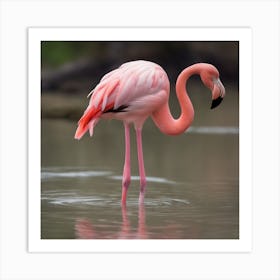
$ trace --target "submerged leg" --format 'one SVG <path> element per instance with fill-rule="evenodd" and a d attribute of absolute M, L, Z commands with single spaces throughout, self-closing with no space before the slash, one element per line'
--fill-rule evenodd
<path fill-rule="evenodd" d="M 140 188 L 139 203 L 142 204 L 144 203 L 144 197 L 146 185 L 146 179 L 145 172 L 143 155 L 142 142 L 142 129 L 140 128 L 136 128 L 136 136 L 137 144 L 138 162 L 139 167 L 140 183 Z"/>
<path fill-rule="evenodd" d="M 130 129 L 129 124 L 124 123 L 125 131 L 125 161 L 123 170 L 122 189 L 122 203 L 123 205 L 126 204 L 127 191 L 130 184 L 131 179 L 130 162 Z"/>

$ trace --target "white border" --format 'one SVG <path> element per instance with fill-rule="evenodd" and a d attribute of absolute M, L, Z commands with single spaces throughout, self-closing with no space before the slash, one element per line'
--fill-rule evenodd
<path fill-rule="evenodd" d="M 131 280 L 149 279 L 165 280 L 169 279 L 216 280 L 235 279 L 262 280 L 280 280 L 280 234 L 279 152 L 279 111 L 280 104 L 279 93 L 280 59 L 279 55 L 280 43 L 280 4 L 278 0 L 239 1 L 233 0 L 222 1 L 216 0 L 161 1 L 157 0 L 125 1 L 112 0 L 92 1 L 80 0 L 62 1 L 42 0 L 38 1 L 26 0 L 1 0 L 0 5 L 0 119 L 1 138 L 0 212 L 0 279 L 7 280 L 13 279 L 44 280 L 58 279 L 77 280 L 110 279 Z M 74 26 L 78 27 L 91 26 L 127 26 L 219 26 L 248 26 L 252 29 L 253 61 L 253 191 L 253 241 L 251 253 L 229 253 L 213 254 L 209 253 L 165 254 L 58 254 L 54 253 L 38 254 L 30 254 L 27 250 L 27 115 L 27 39 L 26 28 L 33 26 Z"/>
<path fill-rule="evenodd" d="M 28 100 L 29 116 L 28 120 L 29 132 L 29 150 L 29 225 L 28 248 L 30 252 L 249 252 L 252 246 L 251 233 L 252 209 L 251 205 L 252 165 L 252 96 L 251 92 L 252 62 L 251 30 L 247 28 L 196 28 L 170 27 L 155 28 L 148 28 L 28 28 L 28 62 L 29 66 L 28 71 L 29 96 Z M 147 41 L 151 40 L 212 41 L 240 41 L 240 47 L 240 119 L 240 240 L 110 240 L 40 240 L 40 233 L 40 58 L 40 41 L 55 41 L 57 40 L 90 41 L 117 41 L 128 40 Z"/>

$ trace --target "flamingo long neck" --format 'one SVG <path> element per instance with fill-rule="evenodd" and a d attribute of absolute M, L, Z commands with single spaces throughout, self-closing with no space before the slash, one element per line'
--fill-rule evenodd
<path fill-rule="evenodd" d="M 169 105 L 167 101 L 158 111 L 153 113 L 152 117 L 155 123 L 162 132 L 169 135 L 177 135 L 183 133 L 191 124 L 193 120 L 194 116 L 194 111 L 192 103 L 190 99 L 186 90 L 186 84 L 191 75 L 200 74 L 201 70 L 201 64 L 195 64 L 183 70 L 180 74 L 177 79 L 176 86 L 176 92 L 177 96 L 181 109 L 181 113 L 179 119 L 174 119 L 170 111 Z"/>

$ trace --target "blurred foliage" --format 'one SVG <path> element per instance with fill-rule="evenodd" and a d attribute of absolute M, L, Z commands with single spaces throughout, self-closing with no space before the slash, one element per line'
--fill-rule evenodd
<path fill-rule="evenodd" d="M 96 47 L 91 43 L 87 43 L 79 41 L 78 42 L 72 41 L 43 41 L 41 45 L 41 61 L 43 67 L 56 67 L 61 65 L 67 62 L 78 59 L 82 56 L 88 56 L 93 48 Z"/>
<path fill-rule="evenodd" d="M 84 57 L 90 57 L 101 60 L 115 56 L 116 60 L 118 58 L 125 60 L 125 56 L 129 59 L 143 59 L 146 57 L 153 58 L 157 61 L 160 57 L 165 58 L 170 57 L 175 63 L 180 56 L 180 59 L 189 58 L 199 61 L 203 59 L 211 60 L 211 56 L 214 61 L 219 56 L 224 58 L 226 56 L 233 58 L 234 60 L 238 59 L 238 42 L 228 42 L 218 41 L 209 42 L 199 41 L 195 42 L 167 41 L 149 41 L 133 42 L 129 41 L 117 42 L 103 42 L 81 41 L 43 41 L 41 46 L 42 62 L 42 66 L 57 66 L 76 59 Z"/>
<path fill-rule="evenodd" d="M 84 98 L 97 84 L 103 75 L 116 68 L 127 61 L 143 59 L 152 61 L 161 65 L 168 75 L 170 82 L 172 91 L 174 90 L 177 77 L 182 70 L 192 64 L 199 62 L 206 62 L 215 65 L 218 69 L 220 73 L 221 79 L 226 88 L 228 96 L 224 102 L 223 107 L 229 111 L 233 110 L 238 111 L 238 102 L 231 102 L 230 95 L 234 100 L 238 100 L 239 75 L 239 41 L 138 41 L 104 41 L 100 42 L 86 41 L 42 41 L 41 46 L 42 78 L 41 82 L 42 102 L 42 117 L 63 117 L 77 120 L 80 116 L 87 105 L 88 99 Z M 195 94 L 204 88 L 203 87 L 199 78 L 195 76 L 190 79 L 190 81 L 187 86 L 192 100 L 194 104 L 205 104 L 209 107 L 208 100 L 208 96 L 203 94 Z M 170 95 L 170 103 L 175 117 L 179 115 L 180 110 L 175 93 Z M 195 90 L 190 90 L 189 86 L 195 86 Z M 84 97 L 79 99 L 79 93 Z M 201 112 L 200 117 L 204 117 Z"/>
<path fill-rule="evenodd" d="M 219 69 L 222 80 L 233 82 L 238 86 L 239 78 L 239 41 L 111 41 L 42 41 L 41 46 L 42 84 L 42 90 L 58 90 L 68 92 L 78 92 L 90 90 L 100 79 L 104 74 L 116 68 L 127 61 L 143 59 L 152 61 L 162 66 L 168 74 L 171 83 L 175 83 L 177 77 L 184 68 L 192 64 L 199 62 L 205 62 L 213 64 Z"/>

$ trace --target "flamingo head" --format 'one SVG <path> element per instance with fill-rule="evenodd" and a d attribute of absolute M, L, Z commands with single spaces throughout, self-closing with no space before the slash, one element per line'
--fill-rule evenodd
<path fill-rule="evenodd" d="M 203 82 L 205 86 L 209 88 L 212 92 L 212 102 L 211 109 L 213 109 L 219 105 L 222 101 L 225 95 L 225 89 L 220 79 L 219 78 L 219 73 L 217 69 L 212 65 L 208 64 L 205 64 L 200 74 L 202 82 Z"/>

